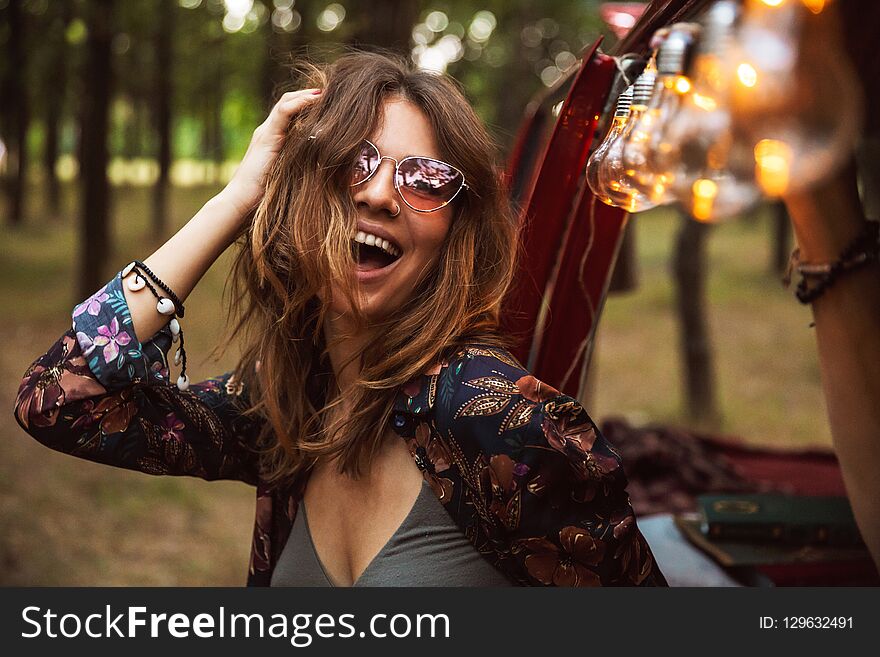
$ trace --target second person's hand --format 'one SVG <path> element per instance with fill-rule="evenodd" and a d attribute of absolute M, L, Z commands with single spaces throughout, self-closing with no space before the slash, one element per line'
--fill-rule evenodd
<path fill-rule="evenodd" d="M 271 111 L 265 121 L 255 129 L 247 150 L 232 178 L 222 193 L 225 200 L 236 207 L 242 218 L 259 203 L 263 195 L 265 186 L 265 175 L 281 148 L 291 119 L 303 108 L 321 97 L 321 89 L 304 89 L 283 94 Z"/>

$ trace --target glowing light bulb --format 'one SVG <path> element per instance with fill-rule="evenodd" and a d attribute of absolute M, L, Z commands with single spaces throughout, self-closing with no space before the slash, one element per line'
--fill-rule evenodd
<path fill-rule="evenodd" d="M 634 188 L 651 199 L 657 205 L 675 200 L 668 187 L 671 179 L 666 171 L 656 165 L 656 157 L 666 125 L 676 114 L 681 104 L 682 96 L 691 90 L 690 80 L 684 75 L 686 58 L 698 32 L 698 25 L 680 22 L 671 26 L 659 50 L 657 58 L 657 77 L 646 108 L 634 120 L 634 125 L 624 142 L 623 153 L 624 166 Z"/>
<path fill-rule="evenodd" d="M 699 221 L 706 221 L 713 217 L 714 211 L 714 203 L 718 193 L 718 186 L 716 182 L 710 179 L 698 179 L 692 184 L 693 199 L 692 216 Z"/>
<path fill-rule="evenodd" d="M 630 113 L 633 94 L 633 88 L 631 84 L 618 98 L 612 122 L 608 132 L 604 139 L 589 158 L 586 168 L 586 180 L 592 192 L 604 203 L 612 205 L 612 200 L 600 184 L 599 177 L 599 172 L 609 149 L 623 131 Z"/>
<path fill-rule="evenodd" d="M 803 5 L 814 14 L 818 14 L 822 12 L 829 0 L 802 0 Z"/>
<path fill-rule="evenodd" d="M 856 76 L 845 54 L 835 14 L 825 2 L 748 0 L 732 57 L 737 64 L 737 75 L 730 99 L 735 140 L 754 150 L 754 159 L 736 163 L 741 168 L 754 167 L 756 180 L 765 194 L 775 196 L 809 187 L 841 165 L 853 151 L 863 121 L 861 91 Z"/>
<path fill-rule="evenodd" d="M 789 186 L 793 154 L 791 149 L 785 142 L 769 139 L 763 139 L 757 143 L 754 149 L 756 168 L 756 177 L 760 186 L 768 195 L 777 196 L 785 192 Z"/>
<path fill-rule="evenodd" d="M 677 111 L 661 132 L 650 168 L 663 174 L 667 187 L 690 214 L 700 221 L 715 221 L 736 216 L 756 202 L 760 196 L 754 181 L 754 155 L 751 143 L 746 145 L 733 140 L 731 116 L 728 103 L 732 79 L 736 77 L 728 56 L 738 14 L 738 4 L 731 0 L 721 0 L 710 7 L 706 14 L 696 54 L 689 68 L 690 91 L 681 97 Z M 749 161 L 750 167 L 731 167 L 731 162 Z"/>
<path fill-rule="evenodd" d="M 634 180 L 624 163 L 623 155 L 625 146 L 632 138 L 633 129 L 645 112 L 653 90 L 656 78 L 656 71 L 646 69 L 634 83 L 632 102 L 628 118 L 619 136 L 611 143 L 604 156 L 598 171 L 599 186 L 607 197 L 607 204 L 623 208 L 630 212 L 637 212 L 651 208 L 656 205 L 649 195 L 634 187 Z"/>

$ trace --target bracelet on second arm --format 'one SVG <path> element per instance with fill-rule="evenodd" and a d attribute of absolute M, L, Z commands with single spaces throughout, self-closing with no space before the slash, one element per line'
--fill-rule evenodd
<path fill-rule="evenodd" d="M 793 251 L 782 280 L 785 287 L 789 286 L 792 274 L 795 270 L 802 276 L 796 288 L 796 296 L 801 303 L 806 304 L 812 303 L 834 284 L 841 274 L 856 271 L 877 261 L 880 256 L 880 222 L 867 220 L 861 232 L 841 253 L 837 260 L 827 263 L 801 263 L 799 248 Z"/>

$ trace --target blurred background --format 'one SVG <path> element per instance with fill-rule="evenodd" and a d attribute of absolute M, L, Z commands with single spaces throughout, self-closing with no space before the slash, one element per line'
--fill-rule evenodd
<path fill-rule="evenodd" d="M 158 478 L 106 468 L 51 452 L 23 433 L 11 415 L 22 373 L 70 326 L 70 310 L 134 258 L 145 258 L 223 187 L 278 92 L 291 87 L 289 67 L 299 57 L 330 58 L 343 45 L 376 44 L 409 53 L 418 66 L 455 76 L 505 153 L 510 149 L 528 101 L 569 73 L 582 49 L 604 34 L 606 52 L 633 25 L 640 2 L 610 13 L 594 0 L 343 0 L 0 0 L 0 242 L 0 301 L 7 310 L 0 317 L 5 344 L 0 354 L 0 394 L 8 414 L 0 426 L 0 585 L 242 585 L 245 580 L 255 495 L 246 485 Z M 798 447 L 830 445 L 810 313 L 779 285 L 792 243 L 783 207 L 767 203 L 737 221 L 704 228 L 696 271 L 683 274 L 675 265 L 693 247 L 678 211 L 663 207 L 632 218 L 626 279 L 606 303 L 592 364 L 588 410 L 597 422 L 618 415 L 635 424 L 661 422 L 735 436 L 755 444 Z M 186 324 L 190 375 L 194 382 L 227 370 L 236 362 L 234 346 L 219 362 L 206 360 L 226 316 L 220 297 L 230 260 L 228 252 L 214 265 L 186 303 L 194 320 Z M 694 301 L 688 308 L 675 302 L 683 284 Z"/>

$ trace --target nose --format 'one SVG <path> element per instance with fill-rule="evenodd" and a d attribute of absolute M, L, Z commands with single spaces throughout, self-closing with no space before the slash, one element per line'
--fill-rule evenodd
<path fill-rule="evenodd" d="M 357 207 L 366 209 L 374 213 L 386 210 L 391 216 L 398 213 L 399 204 L 396 198 L 397 194 L 394 185 L 394 177 L 396 165 L 396 161 L 388 156 L 383 156 L 376 171 L 368 180 L 353 188 L 354 192 L 353 199 Z"/>

